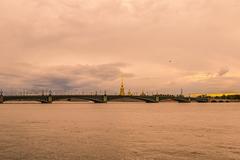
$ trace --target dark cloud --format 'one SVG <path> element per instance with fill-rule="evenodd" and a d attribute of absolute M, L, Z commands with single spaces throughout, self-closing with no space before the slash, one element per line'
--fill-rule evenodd
<path fill-rule="evenodd" d="M 229 68 L 223 68 L 218 72 L 218 76 L 222 76 L 226 75 L 229 71 Z"/>
<path fill-rule="evenodd" d="M 29 68 L 23 68 L 19 67 L 18 71 L 16 73 L 13 69 L 14 74 L 8 74 L 2 73 L 0 77 L 1 87 L 4 88 L 19 88 L 40 89 L 51 89 L 60 90 L 85 89 L 96 89 L 107 88 L 108 83 L 111 83 L 119 79 L 122 74 L 125 78 L 129 77 L 133 77 L 134 75 L 130 73 L 126 73 L 122 71 L 122 68 L 126 66 L 126 64 L 120 63 L 115 64 L 90 65 L 55 66 L 47 67 L 37 67 L 37 66 Z M 41 70 L 38 73 L 37 70 Z"/>

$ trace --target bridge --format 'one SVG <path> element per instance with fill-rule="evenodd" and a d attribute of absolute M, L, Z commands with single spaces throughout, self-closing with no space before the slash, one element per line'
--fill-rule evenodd
<path fill-rule="evenodd" d="M 148 103 L 158 103 L 162 101 L 167 100 L 175 101 L 181 103 L 187 103 L 191 102 L 189 98 L 182 97 L 164 96 L 155 95 L 147 96 L 148 95 L 140 96 L 129 96 L 109 95 L 61 95 L 50 95 L 52 94 L 46 95 L 20 95 L 22 96 L 14 95 L 6 95 L 6 96 L 1 94 L 0 97 L 0 103 L 8 102 L 15 101 L 13 102 L 20 101 L 34 101 L 42 103 L 51 103 L 59 101 L 76 101 L 81 100 L 90 101 L 96 103 L 104 103 L 116 101 L 121 102 L 125 102 L 127 98 L 128 100 L 141 101 Z"/>

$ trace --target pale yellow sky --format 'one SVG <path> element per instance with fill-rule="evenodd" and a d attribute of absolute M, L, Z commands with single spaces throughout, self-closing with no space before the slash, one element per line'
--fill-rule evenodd
<path fill-rule="evenodd" d="M 103 88 L 116 91 L 119 84 L 119 76 L 124 72 L 127 87 L 137 90 L 145 89 L 176 93 L 182 88 L 187 92 L 215 92 L 240 91 L 240 60 L 240 0 L 234 0 L 16 0 L 0 0 L 0 60 L 0 88 L 37 88 L 70 89 L 77 88 L 86 90 Z"/>

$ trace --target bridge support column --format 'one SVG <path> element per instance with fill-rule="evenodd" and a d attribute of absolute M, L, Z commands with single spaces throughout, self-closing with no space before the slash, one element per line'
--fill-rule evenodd
<path fill-rule="evenodd" d="M 53 102 L 53 99 L 51 95 L 50 94 L 47 98 L 47 103 L 49 103 L 49 104 Z"/>
<path fill-rule="evenodd" d="M 4 99 L 3 95 L 0 95 L 0 103 L 1 105 L 4 101 Z"/>
<path fill-rule="evenodd" d="M 156 96 L 155 99 L 156 103 L 160 102 L 160 100 L 159 96 Z"/>
<path fill-rule="evenodd" d="M 49 94 L 47 98 L 47 103 L 49 103 L 49 104 L 53 102 L 52 91 L 50 89 Z"/>
<path fill-rule="evenodd" d="M 108 100 L 107 95 L 104 95 L 103 98 L 103 103 L 107 103 Z"/>
<path fill-rule="evenodd" d="M 43 104 L 51 104 L 53 101 L 52 96 L 46 96 L 48 97 L 44 97 L 41 102 Z"/>
<path fill-rule="evenodd" d="M 1 105 L 4 101 L 3 92 L 1 89 L 0 94 L 0 103 Z"/>

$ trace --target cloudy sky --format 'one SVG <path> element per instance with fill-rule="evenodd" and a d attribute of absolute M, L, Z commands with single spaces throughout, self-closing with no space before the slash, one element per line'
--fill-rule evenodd
<path fill-rule="evenodd" d="M 29 88 L 39 89 L 44 88 L 58 89 L 100 90 L 117 91 L 119 86 L 121 74 L 126 81 L 126 87 L 137 91 L 142 90 L 157 91 L 165 93 L 179 93 L 182 87 L 186 93 L 199 92 L 240 92 L 240 11 L 240 0 L 235 0 L 16 0 L 0 0 L 0 89 Z"/>

